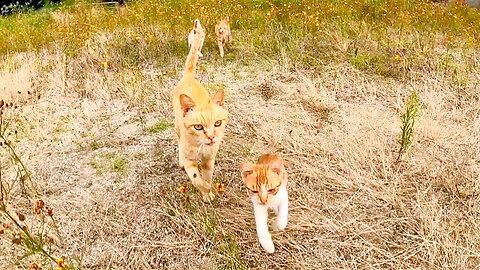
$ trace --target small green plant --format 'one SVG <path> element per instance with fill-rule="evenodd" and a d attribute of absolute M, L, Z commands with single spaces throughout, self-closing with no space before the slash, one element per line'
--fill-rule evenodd
<path fill-rule="evenodd" d="M 400 146 L 398 153 L 397 161 L 399 161 L 404 153 L 408 150 L 412 143 L 412 135 L 416 117 L 418 113 L 418 109 L 419 105 L 417 93 L 414 91 L 410 96 L 407 101 L 406 110 L 402 117 L 402 132 L 401 136 L 399 140 Z"/>
<path fill-rule="evenodd" d="M 113 169 L 120 172 L 125 172 L 126 170 L 126 166 L 127 162 L 124 158 L 118 157 L 120 158 L 115 158 L 113 162 Z"/>
<path fill-rule="evenodd" d="M 150 128 L 149 130 L 151 133 L 155 133 L 162 132 L 168 129 L 169 127 L 173 126 L 172 123 L 168 122 L 167 121 L 162 119 L 163 120 L 158 121 L 155 125 Z"/>
<path fill-rule="evenodd" d="M 92 150 L 96 150 L 100 148 L 100 144 L 96 141 L 94 141 L 90 143 L 90 147 Z"/>
<path fill-rule="evenodd" d="M 375 58 L 367 53 L 362 54 L 360 53 L 356 53 L 351 57 L 350 62 L 354 67 L 360 70 L 367 70 L 373 68 L 375 64 L 376 60 Z"/>
<path fill-rule="evenodd" d="M 89 162 L 89 164 L 92 168 L 96 170 L 96 175 L 101 175 L 105 172 L 112 171 L 119 172 L 124 174 L 127 173 L 127 166 L 128 162 L 124 157 L 120 156 L 113 152 L 109 152 L 102 155 L 96 156 L 92 158 Z"/>
<path fill-rule="evenodd" d="M 223 239 L 222 243 L 218 247 L 219 254 L 217 255 L 218 269 L 246 269 L 246 268 L 242 260 L 241 253 L 241 248 L 237 244 L 232 236 L 227 235 Z"/>

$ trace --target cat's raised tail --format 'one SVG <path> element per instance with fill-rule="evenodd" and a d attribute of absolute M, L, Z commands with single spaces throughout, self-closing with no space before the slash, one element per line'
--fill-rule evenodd
<path fill-rule="evenodd" d="M 194 36 L 193 41 L 191 45 L 189 53 L 186 60 L 186 64 L 185 73 L 190 73 L 195 74 L 197 61 L 198 61 L 199 53 L 197 53 L 201 51 L 205 37 L 205 32 L 198 19 L 197 18 L 194 22 L 193 30 Z"/>

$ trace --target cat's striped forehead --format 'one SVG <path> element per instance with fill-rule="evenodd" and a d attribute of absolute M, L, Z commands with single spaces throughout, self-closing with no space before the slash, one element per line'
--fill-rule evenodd
<path fill-rule="evenodd" d="M 207 106 L 209 107 L 200 108 L 202 109 L 192 111 L 192 115 L 190 117 L 189 122 L 201 124 L 206 125 L 212 125 L 218 120 L 226 121 L 228 117 L 227 116 L 227 112 L 222 108 L 217 108 L 213 106 Z"/>
<path fill-rule="evenodd" d="M 246 179 L 246 184 L 249 189 L 253 191 L 259 191 L 263 186 L 266 190 L 278 187 L 282 183 L 282 178 L 277 174 L 271 171 L 268 166 L 261 165 L 257 165 L 252 168 L 253 170 L 252 174 Z"/>

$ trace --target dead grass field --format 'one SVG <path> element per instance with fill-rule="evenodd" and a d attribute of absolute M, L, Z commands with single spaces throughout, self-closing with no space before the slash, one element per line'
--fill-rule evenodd
<path fill-rule="evenodd" d="M 162 30 L 162 18 L 142 25 L 135 12 L 157 8 L 158 2 L 138 1 L 121 10 L 106 10 L 101 6 L 84 3 L 50 12 L 54 22 L 67 26 L 79 16 L 97 18 L 111 11 L 119 20 L 117 27 L 92 30 L 75 42 L 82 45 L 68 50 L 77 43 L 46 43 L 45 47 L 7 52 L 0 61 L 0 97 L 19 106 L 5 109 L 3 119 L 9 124 L 6 135 L 30 173 L 32 181 L 25 177 L 4 146 L 0 147 L 1 176 L 4 183 L 10 184 L 7 210 L 13 213 L 24 213 L 28 230 L 41 239 L 52 236 L 54 243 L 43 246 L 55 258 L 66 256 L 69 269 L 470 269 L 480 267 L 480 72 L 479 46 L 467 40 L 479 38 L 477 30 L 452 37 L 448 25 L 432 31 L 432 37 L 416 26 L 402 30 L 393 24 L 377 32 L 370 21 L 345 21 L 358 29 L 351 35 L 334 23 L 322 21 L 324 28 L 302 31 L 284 22 L 267 24 L 262 28 L 250 28 L 254 23 L 243 17 L 233 24 L 234 42 L 221 60 L 213 41 L 207 39 L 197 77 L 211 90 L 221 88 L 225 89 L 230 120 L 217 160 L 214 181 L 226 183 L 226 191 L 209 204 L 203 203 L 199 194 L 188 181 L 187 174 L 177 166 L 177 150 L 169 93 L 180 78 L 185 57 L 189 18 L 169 31 Z M 289 176 L 290 215 L 286 231 L 272 233 L 276 249 L 274 256 L 265 254 L 257 241 L 252 208 L 239 174 L 239 164 L 268 151 L 279 153 L 286 159 Z M 27 269 L 32 261 L 51 270 L 55 264 L 26 243 L 12 244 L 13 231 L 6 230 L 0 237 L 0 269 Z M 419 111 L 413 130 L 413 144 L 398 162 L 401 121 L 411 92 L 418 93 Z M 433 8 L 457 16 L 480 16 L 470 9 L 417 2 L 419 12 Z M 40 198 L 53 210 L 55 222 L 35 215 L 32 205 Z M 198 3 L 219 14 L 225 11 L 211 0 Z M 208 30 L 216 18 L 211 15 L 202 17 Z M 178 187 L 189 184 L 190 190 L 180 195 Z M 238 1 L 228 1 L 227 7 L 234 11 Z M 7 216 L 1 216 L 0 223 L 9 223 Z M 442 22 L 434 16 L 432 24 Z M 140 32 L 143 40 L 134 38 Z"/>

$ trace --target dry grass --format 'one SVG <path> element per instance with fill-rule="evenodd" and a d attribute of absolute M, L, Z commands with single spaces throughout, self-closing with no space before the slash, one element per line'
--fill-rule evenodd
<path fill-rule="evenodd" d="M 16 150 L 32 173 L 39 194 L 23 194 L 17 184 L 11 193 L 11 208 L 26 214 L 28 224 L 36 225 L 31 208 L 34 199 L 41 198 L 54 209 L 58 230 L 50 233 L 56 240 L 50 251 L 58 256 L 64 255 L 83 269 L 384 269 L 471 269 L 480 266 L 480 98 L 478 87 L 479 64 L 477 47 L 459 42 L 470 38 L 467 34 L 452 41 L 442 32 L 425 44 L 424 36 L 410 29 L 400 32 L 395 24 L 384 31 L 396 44 L 382 45 L 366 23 L 357 22 L 360 45 L 347 34 L 330 26 L 321 40 L 301 39 L 311 33 L 272 24 L 266 35 L 281 31 L 271 51 L 260 47 L 270 43 L 257 37 L 258 33 L 234 24 L 234 42 L 224 61 L 219 59 L 213 43 L 206 42 L 205 57 L 199 63 L 199 78 L 210 89 L 225 88 L 230 119 L 216 165 L 215 180 L 226 183 L 226 192 L 211 204 L 205 204 L 177 164 L 176 136 L 170 124 L 173 119 L 168 94 L 180 76 L 186 50 L 183 37 L 169 44 L 174 35 L 149 24 L 141 31 L 153 34 L 159 51 L 127 34 L 143 28 L 127 20 L 114 30 L 99 30 L 87 36 L 72 56 L 59 44 L 35 51 L 5 54 L 0 67 L 0 95 L 23 106 L 6 111 Z M 276 255 L 266 255 L 257 241 L 251 204 L 242 185 L 238 169 L 240 161 L 253 159 L 266 151 L 281 153 L 286 160 L 289 174 L 290 216 L 286 231 L 273 233 Z M 4 236 L 0 236 L 0 264 L 8 269 L 25 269 L 32 260 L 48 268 L 53 266 L 37 255 L 22 259 L 23 250 Z M 418 95 L 419 107 L 409 151 L 397 162 L 402 117 L 409 97 L 414 90 Z M 3 179 L 14 179 L 14 167 L 1 149 Z M 400 63 L 390 60 L 390 46 L 403 48 Z M 73 20 L 64 9 L 51 14 L 58 21 Z M 177 190 L 181 184 L 189 184 L 190 190 L 180 195 Z M 181 24 L 176 31 L 181 35 L 189 33 Z M 103 14 L 100 7 L 88 11 Z M 307 58 L 313 52 L 319 52 L 319 57 Z M 130 8 L 138 11 L 143 1 Z M 30 90 L 31 96 L 20 96 Z M 434 6 L 449 11 L 448 7 Z"/>

